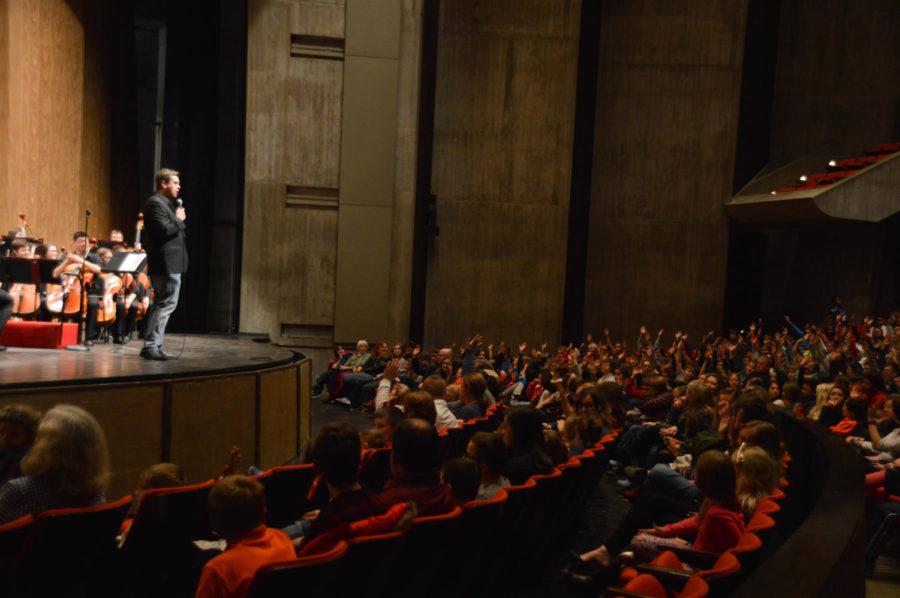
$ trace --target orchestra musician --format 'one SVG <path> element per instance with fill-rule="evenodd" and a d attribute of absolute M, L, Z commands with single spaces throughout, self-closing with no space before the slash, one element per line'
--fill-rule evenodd
<path fill-rule="evenodd" d="M 11 316 L 15 302 L 13 296 L 9 293 L 9 289 L 0 287 L 0 334 L 1 336 L 6 324 Z M 24 240 L 20 238 L 16 238 L 10 242 L 10 256 L 15 257 L 30 257 L 31 249 L 29 244 Z M 0 344 L 0 352 L 5 351 L 6 347 Z"/>
<path fill-rule="evenodd" d="M 155 295 L 155 299 L 146 324 L 144 346 L 140 355 L 146 359 L 165 360 L 174 357 L 162 350 L 166 325 L 177 306 L 181 284 L 181 275 L 187 271 L 188 261 L 185 239 L 186 213 L 178 197 L 180 190 L 180 176 L 178 171 L 165 168 L 155 173 L 156 193 L 146 201 L 144 208 L 146 234 L 144 240 L 148 258 L 148 266 Z"/>
<path fill-rule="evenodd" d="M 100 299 L 103 294 L 103 279 L 99 275 L 101 271 L 101 261 L 96 254 L 90 253 L 87 233 L 78 231 L 73 234 L 73 248 L 53 271 L 53 277 L 60 278 L 65 272 L 65 276 L 77 276 L 81 269 L 94 275 L 94 283 L 88 290 L 88 297 L 87 312 L 85 318 L 85 331 L 84 344 L 92 347 L 96 329 L 97 314 L 100 306 Z"/>
<path fill-rule="evenodd" d="M 124 235 L 122 231 L 118 229 L 111 229 L 108 240 L 113 243 L 120 244 L 124 244 Z"/>

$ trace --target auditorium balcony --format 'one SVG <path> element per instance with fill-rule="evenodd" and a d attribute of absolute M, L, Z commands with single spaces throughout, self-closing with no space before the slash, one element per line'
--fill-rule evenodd
<path fill-rule="evenodd" d="M 804 222 L 833 221 L 878 223 L 900 211 L 900 143 L 882 143 L 864 151 L 862 155 L 840 158 L 825 150 L 807 155 L 773 171 L 761 173 L 726 203 L 726 211 L 733 220 L 742 224 L 772 226 Z"/>

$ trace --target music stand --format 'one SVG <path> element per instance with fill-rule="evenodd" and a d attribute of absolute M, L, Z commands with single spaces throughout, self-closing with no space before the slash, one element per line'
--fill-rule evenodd
<path fill-rule="evenodd" d="M 146 253 L 119 252 L 112 255 L 108 264 L 101 269 L 102 272 L 120 274 L 130 274 L 134 275 L 143 270 L 147 260 Z"/>
<path fill-rule="evenodd" d="M 58 280 L 53 275 L 53 271 L 59 263 L 57 260 L 42 258 L 0 257 L 0 283 L 18 283 L 39 285 L 44 284 L 58 284 Z M 59 343 L 63 341 L 63 322 L 61 314 L 60 320 Z"/>

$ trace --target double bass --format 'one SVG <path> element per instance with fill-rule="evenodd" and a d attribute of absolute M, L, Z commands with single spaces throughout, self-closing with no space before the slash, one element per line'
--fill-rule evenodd
<path fill-rule="evenodd" d="M 124 305 L 127 313 L 136 300 L 136 320 L 139 320 L 146 316 L 151 302 L 152 292 L 151 284 L 149 278 L 145 272 L 139 272 L 135 275 L 129 274 L 125 274 L 123 278 L 123 283 Z M 134 252 L 143 252 L 141 244 L 141 234 L 144 227 L 144 216 L 142 212 L 139 212 L 135 228 Z M 145 291 L 142 298 L 138 298 L 138 285 L 141 285 Z"/>

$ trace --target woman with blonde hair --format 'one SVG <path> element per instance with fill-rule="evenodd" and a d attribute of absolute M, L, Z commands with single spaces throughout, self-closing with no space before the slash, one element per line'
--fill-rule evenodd
<path fill-rule="evenodd" d="M 21 463 L 22 477 L 7 482 L 0 490 L 0 523 L 11 521 L 28 514 L 36 515 L 47 509 L 90 506 L 103 503 L 110 476 L 110 461 L 105 436 L 97 420 L 82 408 L 72 405 L 57 405 L 45 414 L 38 427 L 35 442 L 31 450 Z"/>
<path fill-rule="evenodd" d="M 772 495 L 778 484 L 780 469 L 766 451 L 758 446 L 750 446 L 744 443 L 734 452 L 733 459 L 737 475 L 736 493 L 742 510 L 746 518 L 751 517 L 762 500 Z"/>

